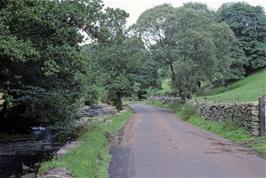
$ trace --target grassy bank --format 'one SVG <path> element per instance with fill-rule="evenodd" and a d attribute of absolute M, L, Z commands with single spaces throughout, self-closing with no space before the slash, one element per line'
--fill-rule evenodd
<path fill-rule="evenodd" d="M 212 89 L 206 89 L 200 93 L 201 97 L 197 97 L 201 100 L 205 100 L 205 98 L 208 100 L 212 101 L 221 102 L 234 102 L 237 100 L 241 102 L 252 101 L 258 101 L 258 97 L 263 96 L 261 95 L 266 95 L 266 69 L 262 69 L 257 72 L 243 79 L 233 83 L 228 86 L 228 87 L 226 91 L 224 87 L 220 87 Z"/>
<path fill-rule="evenodd" d="M 77 148 L 73 149 L 69 152 L 55 159 L 46 162 L 42 164 L 39 173 L 40 175 L 46 172 L 47 170 L 58 167 L 64 167 L 71 171 L 73 175 L 77 178 L 93 177 L 97 177 L 101 178 L 108 177 L 108 168 L 111 157 L 109 153 L 109 141 L 110 136 L 115 136 L 125 123 L 134 113 L 129 109 L 125 112 L 123 112 L 118 115 L 106 120 L 106 122 L 96 122 L 88 127 L 88 130 L 78 139 L 83 143 Z"/>
<path fill-rule="evenodd" d="M 168 109 L 175 112 L 179 117 L 188 122 L 196 126 L 206 130 L 214 133 L 232 141 L 237 143 L 244 144 L 250 147 L 265 157 L 266 157 L 266 136 L 260 137 L 254 137 L 248 134 L 248 132 L 242 127 L 239 124 L 229 120 L 230 121 L 212 121 L 203 119 L 200 115 L 195 108 L 195 107 L 190 104 L 186 104 L 182 106 L 178 107 L 173 105 L 163 104 L 161 102 L 153 100 L 154 101 L 148 101 L 145 103 Z"/>

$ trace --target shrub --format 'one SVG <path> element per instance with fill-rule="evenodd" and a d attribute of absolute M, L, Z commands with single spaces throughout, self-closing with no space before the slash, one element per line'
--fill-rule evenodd
<path fill-rule="evenodd" d="M 190 103 L 185 103 L 184 105 L 180 107 L 179 112 L 179 113 L 182 118 L 182 119 L 187 120 L 192 116 L 196 114 L 197 112 L 197 110 L 195 106 L 194 106 Z"/>

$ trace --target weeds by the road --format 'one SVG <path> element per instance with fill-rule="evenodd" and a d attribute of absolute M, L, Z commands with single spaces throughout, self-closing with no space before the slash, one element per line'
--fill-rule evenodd
<path fill-rule="evenodd" d="M 256 137 L 252 136 L 242 127 L 238 124 L 232 121 L 215 121 L 207 120 L 201 117 L 201 115 L 199 114 L 194 106 L 188 103 L 178 107 L 178 106 L 168 104 L 164 104 L 158 101 L 154 100 L 150 100 L 145 102 L 148 104 L 155 105 L 163 108 L 170 109 L 170 110 L 175 112 L 179 117 L 188 122 L 194 125 L 214 133 L 232 141 L 237 143 L 244 144 L 250 147 L 259 153 L 266 157 L 266 136 Z"/>
<path fill-rule="evenodd" d="M 132 116 L 133 112 L 129 109 L 128 110 L 117 115 L 109 119 L 104 122 L 97 122 L 89 126 L 87 131 L 80 137 L 81 145 L 77 148 L 73 149 L 69 152 L 55 159 L 46 162 L 42 164 L 39 173 L 40 175 L 46 172 L 47 170 L 58 167 L 64 167 L 71 171 L 73 175 L 77 178 L 93 177 L 97 177 L 101 178 L 108 177 L 108 168 L 111 157 L 109 153 L 109 138 L 116 135 L 117 133 L 129 118 Z"/>

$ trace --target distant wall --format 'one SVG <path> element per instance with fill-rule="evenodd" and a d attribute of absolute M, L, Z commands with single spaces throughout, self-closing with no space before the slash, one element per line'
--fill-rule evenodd
<path fill-rule="evenodd" d="M 252 103 L 246 103 L 226 104 L 208 104 L 204 103 L 202 104 L 197 104 L 199 111 L 203 117 L 210 120 L 214 120 L 218 121 L 223 120 L 230 119 L 240 123 L 243 127 L 244 126 L 249 133 L 257 137 L 260 133 L 260 126 L 259 111 L 258 104 Z"/>
<path fill-rule="evenodd" d="M 177 97 L 173 97 L 161 96 L 152 96 L 148 99 L 160 101 L 161 103 L 166 104 L 173 104 L 178 105 L 182 103 L 181 99 Z"/>

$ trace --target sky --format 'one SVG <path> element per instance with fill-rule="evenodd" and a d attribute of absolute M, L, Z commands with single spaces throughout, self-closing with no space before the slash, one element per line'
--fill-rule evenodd
<path fill-rule="evenodd" d="M 103 0 L 104 4 L 109 7 L 116 8 L 120 8 L 124 10 L 130 14 L 130 16 L 128 19 L 128 25 L 131 25 L 135 23 L 138 18 L 139 15 L 146 10 L 155 6 L 166 3 L 169 3 L 176 7 L 180 6 L 184 3 L 189 2 L 200 2 L 208 5 L 209 8 L 215 10 L 219 8 L 223 3 L 230 2 L 237 2 L 238 0 Z M 244 1 L 254 6 L 259 5 L 265 8 L 266 10 L 266 0 L 239 0 L 240 1 Z"/>

